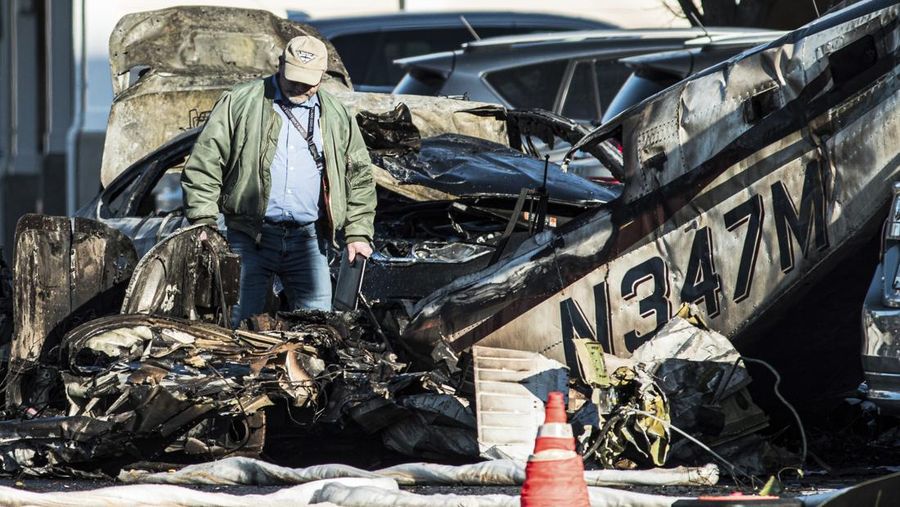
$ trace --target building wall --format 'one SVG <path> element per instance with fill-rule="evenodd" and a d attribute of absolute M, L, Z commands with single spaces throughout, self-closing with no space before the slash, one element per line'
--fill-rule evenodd
<path fill-rule="evenodd" d="M 11 259 L 15 223 L 22 214 L 30 212 L 65 213 L 65 140 L 71 117 L 72 97 L 71 3 L 46 0 L 4 0 L 0 17 L 0 48 L 4 69 L 0 83 L 0 189 L 0 242 L 7 260 Z"/>

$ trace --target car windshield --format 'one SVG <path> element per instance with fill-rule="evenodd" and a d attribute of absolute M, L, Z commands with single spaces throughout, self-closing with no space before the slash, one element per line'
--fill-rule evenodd
<path fill-rule="evenodd" d="M 121 217 L 132 216 L 141 217 L 165 215 L 182 207 L 180 176 L 190 149 L 189 145 L 180 149 L 165 153 L 158 158 L 136 166 L 120 175 L 121 183 L 117 181 L 110 187 L 110 191 L 103 196 L 105 213 L 109 217 Z"/>
<path fill-rule="evenodd" d="M 500 70 L 489 73 L 485 78 L 489 83 L 510 106 L 517 108 L 539 108 L 552 111 L 559 87 L 568 62 L 564 60 L 558 60 Z"/>

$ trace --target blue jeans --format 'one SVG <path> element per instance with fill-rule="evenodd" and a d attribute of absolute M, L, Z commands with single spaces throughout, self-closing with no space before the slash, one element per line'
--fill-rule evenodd
<path fill-rule="evenodd" d="M 310 309 L 331 310 L 332 298 L 332 288 L 327 259 L 327 238 L 321 237 L 313 223 L 293 230 L 264 224 L 259 245 L 247 234 L 232 230 L 227 230 L 227 240 L 232 251 L 241 257 L 240 295 L 238 304 L 232 309 L 232 323 L 236 328 L 241 320 L 264 312 L 268 296 L 272 289 L 274 276 L 278 276 L 283 286 L 290 309 Z"/>

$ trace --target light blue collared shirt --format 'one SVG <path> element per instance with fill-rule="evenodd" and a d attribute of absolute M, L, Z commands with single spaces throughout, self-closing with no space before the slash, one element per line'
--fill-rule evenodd
<path fill-rule="evenodd" d="M 316 94 L 301 105 L 295 105 L 284 99 L 276 80 L 274 110 L 282 119 L 282 126 L 279 134 L 274 157 L 270 167 L 271 179 L 271 190 L 265 217 L 271 221 L 304 223 L 316 221 L 320 216 L 319 204 L 322 190 L 321 171 L 316 165 L 305 138 L 294 126 L 278 104 L 281 100 L 305 130 L 309 124 L 309 114 L 316 114 L 314 123 L 313 142 L 324 158 L 322 136 L 320 127 L 321 107 Z"/>

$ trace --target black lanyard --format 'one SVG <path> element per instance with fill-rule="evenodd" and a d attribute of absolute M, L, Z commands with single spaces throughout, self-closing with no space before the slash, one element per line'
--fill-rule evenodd
<path fill-rule="evenodd" d="M 308 146 L 309 151 L 316 165 L 321 170 L 324 166 L 324 159 L 315 144 L 313 135 L 314 131 L 315 113 L 315 107 L 310 108 L 309 114 L 308 129 L 303 129 L 299 122 L 288 107 L 279 101 L 278 104 L 289 120 L 306 141 Z"/>

